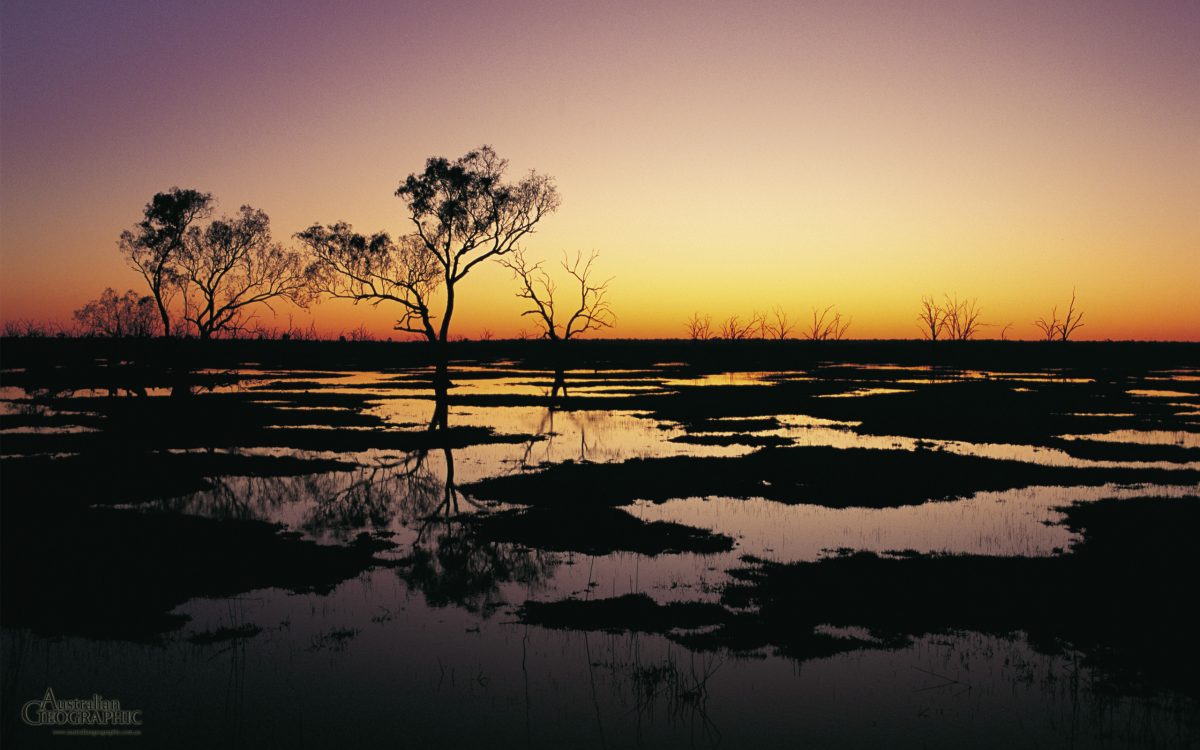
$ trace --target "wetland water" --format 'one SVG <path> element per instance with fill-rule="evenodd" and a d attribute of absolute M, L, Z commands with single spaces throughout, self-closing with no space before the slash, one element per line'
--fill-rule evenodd
<path fill-rule="evenodd" d="M 1186 746 L 1200 738 L 1190 566 L 1200 484 L 1200 387 L 1192 349 L 1181 361 L 1140 369 L 943 366 L 819 358 L 743 371 L 653 357 L 556 371 L 523 361 L 457 361 L 449 388 L 435 389 L 430 368 L 270 367 L 256 362 L 194 371 L 194 395 L 181 399 L 140 369 L 118 387 L 107 364 L 70 378 L 6 364 L 2 393 L 4 736 L 10 746 L 53 746 L 68 740 L 21 721 L 20 707 L 51 689 L 60 700 L 101 695 L 142 711 L 141 743 L 175 747 L 389 744 L 456 747 L 485 741 L 503 747 L 841 747 Z"/>

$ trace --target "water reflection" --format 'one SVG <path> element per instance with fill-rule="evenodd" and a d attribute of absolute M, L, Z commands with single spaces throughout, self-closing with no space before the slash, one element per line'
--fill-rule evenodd
<path fill-rule="evenodd" d="M 934 502 L 896 508 L 829 508 L 807 505 L 787 505 L 759 499 L 689 498 L 656 503 L 640 502 L 626 509 L 644 521 L 669 521 L 731 534 L 738 540 L 737 555 L 749 555 L 782 562 L 814 560 L 841 548 L 876 552 L 911 551 L 922 553 L 955 553 L 1009 556 L 1046 556 L 1063 552 L 1077 542 L 1079 536 L 1057 522 L 1063 518 L 1058 509 L 1077 502 L 1092 502 L 1107 498 L 1134 500 L 1144 497 L 1186 497 L 1195 493 L 1196 487 L 1143 485 L 1123 486 L 1109 484 L 1097 487 L 1030 487 L 997 492 L 979 492 L 966 499 Z"/>
<path fill-rule="evenodd" d="M 278 523 L 322 544 L 393 543 L 382 564 L 323 597 L 262 590 L 222 600 L 194 599 L 178 610 L 195 618 L 183 633 L 155 651 L 125 644 L 101 648 L 78 639 L 26 641 L 6 630 L 7 644 L 28 669 L 4 685 L 9 695 L 73 670 L 80 685 L 102 673 L 108 685 L 87 685 L 154 710 L 164 732 L 200 725 L 197 744 L 283 742 L 294 727 L 274 736 L 259 716 L 280 717 L 283 707 L 316 717 L 292 738 L 368 742 L 399 735 L 414 743 L 453 744 L 526 736 L 531 745 L 585 744 L 602 735 L 611 745 L 704 746 L 797 735 L 828 746 L 848 727 L 858 728 L 849 746 L 887 742 L 902 733 L 944 744 L 1042 739 L 1049 744 L 1084 743 L 1106 732 L 1130 733 L 1129 717 L 1162 726 L 1163 717 L 1144 704 L 1067 692 L 1066 681 L 1088 675 L 1071 656 L 1040 655 L 1022 641 L 967 634 L 924 638 L 899 651 L 855 653 L 797 664 L 772 655 L 750 660 L 694 653 L 660 637 L 559 632 L 513 625 L 508 608 L 523 601 L 647 594 L 657 601 L 714 601 L 741 554 L 783 561 L 815 560 L 834 548 L 1043 556 L 1069 549 L 1077 541 L 1054 509 L 1070 502 L 1195 493 L 1195 487 L 1127 486 L 1036 488 L 984 493 L 953 501 L 883 509 L 789 506 L 760 499 L 682 498 L 622 509 L 643 522 L 671 522 L 736 536 L 735 550 L 711 555 L 555 552 L 487 540 L 478 533 L 473 516 L 510 508 L 478 502 L 459 487 L 483 478 L 565 462 L 612 462 L 641 457 L 745 455 L 753 446 L 677 443 L 680 437 L 764 435 L 794 446 L 932 450 L 1061 466 L 1193 468 L 1198 464 L 1077 459 L 1058 448 L 861 434 L 859 422 L 789 414 L 721 416 L 684 426 L 643 408 L 595 408 L 595 397 L 670 392 L 689 386 L 761 386 L 814 377 L 798 371 L 684 376 L 660 371 L 515 371 L 510 367 L 479 367 L 452 383 L 429 371 L 342 373 L 250 372 L 256 404 L 295 405 L 284 394 L 326 390 L 368 396 L 364 414 L 384 417 L 386 428 L 427 437 L 417 450 L 299 451 L 268 446 L 243 453 L 340 459 L 356 468 L 287 477 L 210 477 L 210 489 L 138 509 Z M 900 376 L 929 372 L 929 379 L 885 379 L 920 386 L 957 379 L 995 379 L 1074 386 L 1092 381 L 1049 373 L 991 373 L 891 366 Z M 1062 439 L 1196 448 L 1195 433 L 1164 429 L 1066 435 Z M 518 440 L 452 447 L 455 428 L 485 427 Z M 1145 402 L 1124 402 L 1078 415 L 1135 417 Z M 848 381 L 843 395 L 895 392 L 880 381 Z M 1027 719 L 1030 735 L 994 718 L 1008 710 Z M 314 693 L 313 684 L 339 684 L 345 692 L 334 700 Z M 5 412 L 22 408 L 23 395 L 6 390 Z M 1093 708 L 1106 720 L 1093 726 L 1078 715 Z M 224 707 L 204 698 L 228 684 Z M 345 716 L 352 711 L 371 719 L 346 729 Z M 476 396 L 522 396 L 499 406 Z M 186 664 L 190 684 L 171 680 Z M 793 711 L 799 695 L 810 711 Z M 926 724 L 933 713 L 950 719 Z"/>

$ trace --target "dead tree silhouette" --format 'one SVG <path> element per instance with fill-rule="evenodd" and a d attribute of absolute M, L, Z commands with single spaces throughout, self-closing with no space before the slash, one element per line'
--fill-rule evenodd
<path fill-rule="evenodd" d="M 1057 315 L 1057 306 L 1052 307 L 1049 318 L 1042 317 L 1033 322 L 1043 335 L 1043 340 L 1050 341 L 1058 340 L 1064 342 L 1069 341 L 1074 332 L 1085 324 L 1082 323 L 1083 311 L 1076 311 L 1076 292 L 1073 288 L 1071 298 L 1065 319 L 1059 322 Z"/>
<path fill-rule="evenodd" d="M 946 328 L 947 320 L 947 313 L 935 300 L 931 294 L 921 298 L 921 308 L 917 318 L 923 338 L 932 342 L 936 341 Z"/>
<path fill-rule="evenodd" d="M 564 323 L 558 317 L 555 298 L 557 286 L 540 261 L 530 265 L 522 250 L 517 250 L 500 262 L 511 270 L 521 285 L 516 295 L 530 303 L 521 316 L 531 316 L 542 332 L 542 336 L 552 341 L 567 341 L 586 332 L 612 327 L 616 317 L 607 299 L 608 287 L 612 277 L 600 282 L 593 281 L 593 265 L 599 254 L 594 251 L 585 259 L 578 251 L 572 261 L 564 252 L 561 265 L 577 287 L 578 301 Z"/>
<path fill-rule="evenodd" d="M 767 338 L 768 334 L 768 329 L 767 316 L 756 310 L 752 312 L 749 322 L 747 325 L 747 336 L 756 336 L 761 339 Z"/>
<path fill-rule="evenodd" d="M 941 309 L 944 323 L 943 328 L 949 339 L 963 341 L 969 340 L 977 334 L 980 327 L 984 325 L 979 319 L 981 312 L 976 299 L 964 299 L 960 301 L 956 295 L 944 295 L 945 305 Z"/>
<path fill-rule="evenodd" d="M 721 339 L 730 340 L 741 340 L 746 338 L 750 335 L 752 328 L 752 324 L 745 324 L 741 322 L 740 316 L 736 315 L 731 315 L 722 322 L 720 330 Z"/>
<path fill-rule="evenodd" d="M 556 344 L 562 344 L 587 332 L 612 327 L 616 317 L 607 299 L 608 287 L 612 277 L 596 283 L 593 279 L 593 265 L 599 254 L 594 251 L 585 259 L 579 251 L 572 260 L 564 252 L 561 266 L 577 288 L 578 299 L 564 323 L 559 317 L 556 297 L 557 285 L 540 261 L 530 265 L 522 250 L 517 250 L 499 262 L 509 268 L 520 283 L 517 296 L 527 302 L 529 306 L 521 316 L 531 316 L 542 333 L 542 337 Z M 549 396 L 552 408 L 568 395 L 562 352 L 556 352 L 554 356 L 554 380 Z"/>
<path fill-rule="evenodd" d="M 699 313 L 695 312 L 685 323 L 685 327 L 691 340 L 696 341 L 708 340 L 712 338 L 711 327 L 711 315 L 706 314 L 702 318 Z"/>
<path fill-rule="evenodd" d="M 780 307 L 776 307 L 773 311 L 771 321 L 765 324 L 766 333 L 771 338 L 778 340 L 783 340 L 787 338 L 795 328 L 796 324 L 790 320 L 789 315 Z"/>
<path fill-rule="evenodd" d="M 1049 319 L 1043 317 L 1036 320 L 1033 324 L 1043 333 L 1043 340 L 1048 341 L 1052 341 L 1056 339 L 1058 334 L 1058 329 L 1060 324 L 1057 318 L 1057 306 L 1052 308 Z"/>
<path fill-rule="evenodd" d="M 837 340 L 843 339 L 851 323 L 851 319 L 842 320 L 842 314 L 836 310 L 834 304 L 822 309 L 813 307 L 811 324 L 804 333 L 805 338 L 816 341 Z"/>

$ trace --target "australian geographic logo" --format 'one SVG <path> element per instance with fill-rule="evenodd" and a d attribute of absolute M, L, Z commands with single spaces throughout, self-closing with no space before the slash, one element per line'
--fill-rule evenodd
<path fill-rule="evenodd" d="M 142 710 L 121 709 L 120 700 L 103 698 L 99 693 L 85 699 L 58 699 L 51 688 L 47 688 L 42 699 L 29 701 L 22 706 L 21 717 L 25 723 L 32 726 L 67 727 L 71 728 L 90 727 L 142 727 Z"/>

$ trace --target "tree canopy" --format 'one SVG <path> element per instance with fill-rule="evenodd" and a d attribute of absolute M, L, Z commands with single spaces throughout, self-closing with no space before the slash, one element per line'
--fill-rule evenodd
<path fill-rule="evenodd" d="M 205 227 L 192 226 L 187 232 L 176 265 L 176 273 L 184 290 L 184 318 L 195 327 L 200 338 L 207 339 L 222 332 L 243 329 L 250 318 L 249 307 L 261 304 L 269 308 L 273 300 L 301 301 L 305 291 L 305 280 L 300 255 L 273 241 L 267 213 L 249 206 L 242 206 L 236 216 L 218 218 Z"/>
<path fill-rule="evenodd" d="M 421 335 L 433 342 L 447 342 L 456 301 L 456 285 L 479 263 L 511 253 L 545 216 L 559 208 L 560 198 L 552 178 L 532 171 L 514 184 L 503 180 L 509 163 L 485 145 L 456 159 L 429 157 L 422 172 L 409 174 L 395 192 L 407 208 L 413 231 L 393 241 L 387 233 L 359 234 L 344 222 L 323 226 L 315 224 L 296 236 L 308 246 L 311 260 L 307 273 L 316 288 L 330 296 L 375 304 L 386 302 L 398 304 L 402 311 L 396 329 Z M 434 315 L 430 297 L 437 291 L 445 297 L 440 315 Z"/>
<path fill-rule="evenodd" d="M 166 191 L 155 194 L 143 210 L 143 219 L 133 229 L 122 231 L 117 244 L 130 267 L 139 272 L 147 282 L 162 322 L 164 336 L 171 334 L 169 305 L 178 287 L 176 263 L 182 250 L 185 236 L 191 224 L 212 214 L 213 195 L 195 190 L 173 187 Z"/>

